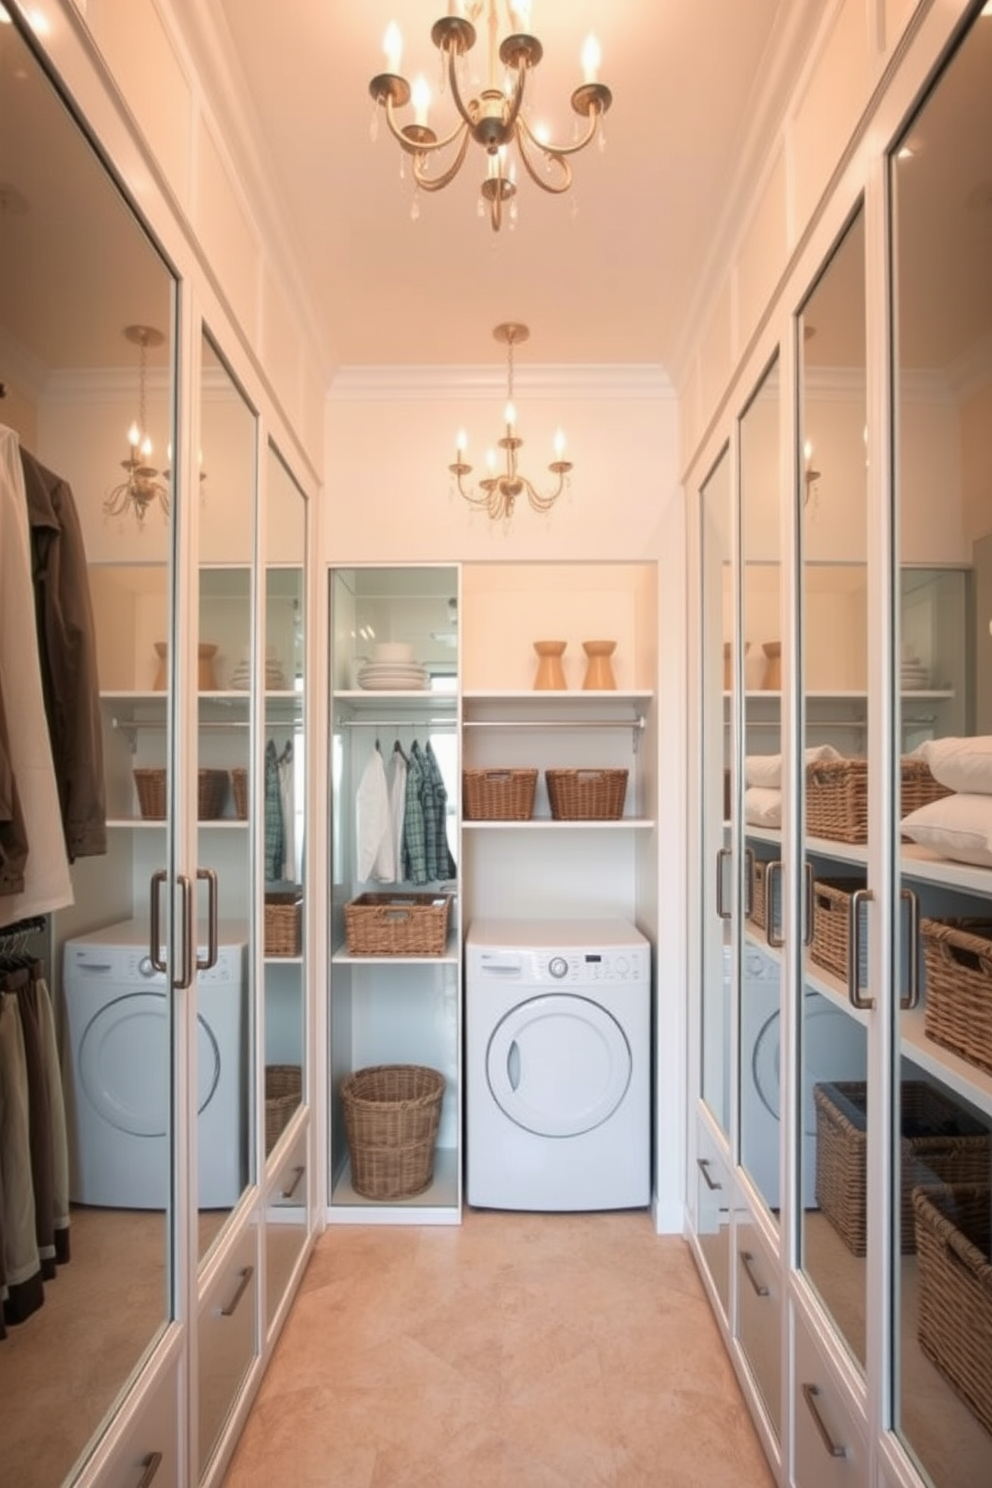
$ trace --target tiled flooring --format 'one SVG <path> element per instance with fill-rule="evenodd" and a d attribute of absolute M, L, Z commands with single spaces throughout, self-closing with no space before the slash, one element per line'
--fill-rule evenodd
<path fill-rule="evenodd" d="M 321 1237 L 230 1467 L 223 1488 L 266 1488 L 275 1482 L 308 1488 L 656 1488 L 772 1488 L 773 1480 L 738 1389 L 688 1250 L 679 1238 L 656 1236 L 647 1214 L 526 1215 L 468 1210 L 460 1228 L 334 1227 Z"/>

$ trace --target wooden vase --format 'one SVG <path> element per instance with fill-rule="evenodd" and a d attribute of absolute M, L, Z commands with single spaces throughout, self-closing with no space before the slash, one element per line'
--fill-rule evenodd
<path fill-rule="evenodd" d="M 586 672 L 583 684 L 583 690 L 616 690 L 616 684 L 610 659 L 616 647 L 616 641 L 583 641 L 583 648 L 588 659 Z"/>
<path fill-rule="evenodd" d="M 534 648 L 540 658 L 534 684 L 535 690 L 566 690 L 567 684 L 561 658 L 566 648 L 566 641 L 535 641 Z"/>

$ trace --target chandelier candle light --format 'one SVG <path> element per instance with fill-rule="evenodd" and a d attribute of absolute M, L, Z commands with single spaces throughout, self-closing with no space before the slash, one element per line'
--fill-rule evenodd
<path fill-rule="evenodd" d="M 589 35 L 582 52 L 584 83 L 573 91 L 570 104 L 575 113 L 587 120 L 587 128 L 573 144 L 552 144 L 528 123 L 523 111 L 528 75 L 542 60 L 543 45 L 530 31 L 531 0 L 507 0 L 510 33 L 500 42 L 497 0 L 449 0 L 448 13 L 433 24 L 430 38 L 441 56 L 442 88 L 446 79 L 459 119 L 452 130 L 440 137 L 428 123 L 430 91 L 422 75 L 411 84 L 399 73 L 403 44 L 396 22 L 390 24 L 384 40 L 387 70 L 373 77 L 369 85 L 372 98 L 383 107 L 389 131 L 411 158 L 415 185 L 431 192 L 442 190 L 459 173 L 472 139 L 487 153 L 486 171 L 480 186 L 480 215 L 488 209 L 492 230 L 500 231 L 504 204 L 509 204 L 511 220 L 516 212 L 515 164 L 507 157 L 514 142 L 525 171 L 540 189 L 554 195 L 565 193 L 573 183 L 569 157 L 585 149 L 598 134 L 602 146 L 602 118 L 612 103 L 611 91 L 596 78 L 602 55 L 596 37 Z M 485 9 L 488 32 L 488 82 L 476 98 L 464 99 L 459 78 L 459 63 L 477 42 L 475 23 Z M 414 123 L 399 124 L 395 111 L 413 102 Z M 420 215 L 415 195 L 413 216 Z M 436 162 L 439 173 L 430 174 Z"/>
<path fill-rule="evenodd" d="M 157 499 L 164 514 L 168 514 L 170 506 L 167 488 L 159 479 L 159 470 L 150 464 L 152 445 L 146 426 L 146 377 L 148 348 L 160 347 L 166 339 L 160 331 L 146 325 L 129 325 L 122 331 L 125 339 L 139 347 L 139 395 L 138 418 L 132 423 L 128 432 L 129 454 L 121 464 L 126 473 L 125 480 L 112 489 L 102 504 L 104 512 L 111 517 L 122 516 L 130 507 L 134 511 L 139 528 L 143 527 L 148 508 Z"/>
<path fill-rule="evenodd" d="M 562 459 L 566 439 L 559 428 L 554 439 L 555 458 L 548 467 L 557 480 L 556 488 L 548 495 L 540 494 L 529 479 L 518 472 L 517 453 L 524 441 L 516 432 L 516 410 L 513 401 L 513 346 L 529 338 L 529 328 L 522 323 L 506 322 L 495 326 L 493 336 L 507 347 L 507 400 L 504 413 L 505 433 L 497 445 L 504 453 L 504 470 L 497 474 L 497 455 L 491 448 L 487 453 L 486 460 L 490 474 L 479 481 L 479 492 L 464 487 L 463 478 L 471 474 L 472 466 L 464 460 L 467 443 L 465 431 L 459 431 L 456 440 L 456 460 L 449 467 L 461 496 L 473 506 L 484 508 L 491 519 L 510 519 L 517 497 L 525 492 L 532 509 L 539 512 L 549 512 L 564 488 L 572 463 Z"/>

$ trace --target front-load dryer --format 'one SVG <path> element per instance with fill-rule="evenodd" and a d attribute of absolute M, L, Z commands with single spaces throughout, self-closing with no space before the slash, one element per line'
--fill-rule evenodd
<path fill-rule="evenodd" d="M 165 1209 L 170 1187 L 169 1097 L 173 1079 L 166 977 L 150 963 L 147 921 L 130 920 L 66 941 L 63 956 L 66 1103 L 70 1142 L 70 1198 L 79 1204 L 140 1209 Z M 197 976 L 197 1035 L 195 1057 L 199 1207 L 231 1208 L 247 1180 L 247 1099 L 246 942 L 243 922 L 220 922 L 217 964 Z"/>
<path fill-rule="evenodd" d="M 649 943 L 630 923 L 613 920 L 575 921 L 479 920 L 471 924 L 466 941 L 466 1192 L 469 1205 L 516 1210 L 580 1211 L 647 1206 L 651 1196 L 651 964 Z"/>

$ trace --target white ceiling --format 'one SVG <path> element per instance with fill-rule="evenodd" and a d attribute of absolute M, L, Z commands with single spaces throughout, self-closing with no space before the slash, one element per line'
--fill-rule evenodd
<path fill-rule="evenodd" d="M 411 220 L 412 182 L 399 180 L 401 152 L 382 124 L 372 144 L 369 78 L 384 68 L 382 39 L 391 18 L 402 27 L 406 76 L 423 70 L 437 99 L 438 62 L 428 36 L 445 0 L 297 0 L 286 6 L 247 0 L 176 0 L 176 9 L 194 36 L 222 28 L 217 54 L 240 73 L 259 130 L 240 144 L 265 158 L 275 181 L 288 238 L 296 244 L 317 310 L 318 330 L 332 364 L 478 364 L 503 357 L 490 334 L 498 321 L 528 322 L 532 338 L 518 359 L 548 364 L 651 364 L 669 368 L 676 362 L 722 225 L 749 184 L 776 112 L 767 100 L 793 76 L 826 0 L 534 0 L 531 28 L 544 45 L 544 59 L 534 74 L 533 119 L 547 121 L 556 139 L 572 138 L 571 92 L 582 80 L 579 59 L 584 37 L 595 30 L 604 53 L 600 77 L 614 92 L 603 154 L 594 146 L 574 159 L 574 200 L 547 196 L 525 180 L 520 191 L 518 224 L 497 234 L 476 213 L 483 152 L 474 144 L 458 178 L 441 193 L 421 196 L 419 221 Z M 454 112 L 446 98 L 432 107 L 431 122 L 440 130 Z M 486 33 L 482 17 L 474 56 L 484 74 Z"/>

